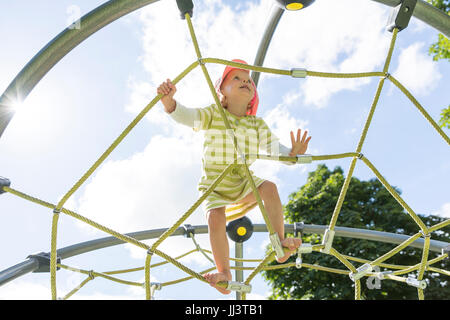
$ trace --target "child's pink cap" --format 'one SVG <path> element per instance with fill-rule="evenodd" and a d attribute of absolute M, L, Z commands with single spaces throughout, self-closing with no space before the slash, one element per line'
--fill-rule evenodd
<path fill-rule="evenodd" d="M 259 102 L 259 99 L 256 86 L 252 79 L 250 77 L 252 85 L 254 89 L 254 95 L 250 103 L 251 107 L 247 112 L 247 115 L 256 115 L 257 110 Z M 222 77 L 217 80 L 215 86 L 216 91 L 219 96 L 221 95 L 220 89 L 223 82 L 228 74 L 233 70 L 238 69 L 243 70 L 247 72 L 249 72 L 249 70 L 243 69 L 241 69 L 237 67 L 230 66 L 226 66 L 222 75 Z M 231 61 L 244 64 L 249 64 L 243 60 L 238 59 L 234 59 Z"/>

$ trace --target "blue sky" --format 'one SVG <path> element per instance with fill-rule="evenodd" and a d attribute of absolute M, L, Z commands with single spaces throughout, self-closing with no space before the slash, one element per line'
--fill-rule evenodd
<path fill-rule="evenodd" d="M 181 20 L 174 1 L 161 1 L 113 22 L 83 42 L 67 55 L 37 84 L 0 139 L 0 175 L 10 179 L 14 188 L 55 204 L 62 197 L 155 95 L 157 85 L 167 78 L 174 78 L 196 59 L 185 21 Z M 89 218 L 121 232 L 170 227 L 198 197 L 196 188 L 200 173 L 202 136 L 175 123 L 162 111 L 162 104 L 157 104 L 94 174 L 67 202 L 66 206 Z M 265 66 L 286 69 L 302 67 L 315 71 L 346 72 L 382 71 L 391 35 L 384 30 L 391 9 L 372 1 L 343 0 L 339 2 L 322 0 L 303 11 L 284 13 L 265 60 Z M 450 175 L 450 151 L 446 143 L 412 104 L 396 87 L 386 82 L 362 151 L 388 181 L 402 191 L 402 197 L 416 213 L 450 216 L 448 182 Z M 355 150 L 378 83 L 378 78 L 354 80 L 295 79 L 262 74 L 258 87 L 260 98 L 259 116 L 263 117 L 284 144 L 289 145 L 289 130 L 307 129 L 312 137 L 308 153 L 316 155 L 350 152 Z M 73 21 L 73 5 L 84 15 L 105 1 L 18 1 L 0 3 L 0 34 L 3 45 L 0 51 L 0 92 L 4 91 L 24 65 L 45 45 Z M 229 59 L 240 58 L 252 63 L 266 22 L 273 5 L 271 0 L 239 2 L 209 0 L 196 3 L 193 21 L 203 56 Z M 408 28 L 399 33 L 390 71 L 414 95 L 435 121 L 449 100 L 450 67 L 447 61 L 433 62 L 427 52 L 429 45 L 437 39 L 437 32 L 413 17 Z M 1 270 L 24 260 L 29 254 L 50 250 L 51 211 L 8 194 L 0 195 L 0 210 L 3 222 L 0 226 Z M 126 244 L 62 261 L 71 266 L 100 271 L 143 266 L 146 252 Z M 256 174 L 277 183 L 283 202 L 306 181 L 307 173 L 314 170 L 320 162 L 295 167 L 266 162 L 257 162 L 252 167 Z M 49 274 L 29 274 L 0 288 L 0 298 L 49 299 L 50 295 Z M 196 69 L 178 84 L 177 98 L 189 107 L 202 107 L 213 101 L 200 68 Z M 73 298 L 143 299 L 143 290 L 95 279 Z M 156 293 L 156 299 L 227 299 L 205 284 L 192 280 L 188 283 L 167 287 Z M 107 235 L 62 215 L 59 223 L 58 248 Z M 245 257 L 262 258 L 268 234 L 255 234 L 245 245 Z M 58 295 L 62 296 L 85 278 L 67 271 L 58 271 Z M 188 239 L 177 237 L 164 242 L 161 248 L 174 256 L 194 248 Z M 173 266 L 152 273 L 152 281 L 163 282 L 185 276 Z M 270 290 L 258 275 L 250 298 L 265 298 Z M 198 255 L 183 261 L 195 270 L 207 269 L 211 265 Z M 353 175 L 366 181 L 375 175 L 359 161 Z M 347 173 L 351 159 L 323 162 L 331 169 L 339 165 Z M 206 224 L 203 213 L 198 209 L 186 223 Z M 207 65 L 214 81 L 219 75 L 223 66 Z M 261 214 L 255 210 L 248 215 L 254 223 L 264 223 Z M 207 236 L 197 236 L 202 247 L 209 248 Z M 125 278 L 143 282 L 143 274 L 139 273 Z"/>

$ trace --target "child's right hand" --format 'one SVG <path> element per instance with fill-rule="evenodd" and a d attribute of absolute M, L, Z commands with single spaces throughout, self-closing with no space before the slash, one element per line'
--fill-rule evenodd
<path fill-rule="evenodd" d="M 174 111 L 176 107 L 176 102 L 173 98 L 173 97 L 176 92 L 176 88 L 174 84 L 169 80 L 171 79 L 167 79 L 165 83 L 164 81 L 157 89 L 157 94 L 162 94 L 161 102 L 163 103 L 165 111 L 168 113 L 170 113 Z"/>

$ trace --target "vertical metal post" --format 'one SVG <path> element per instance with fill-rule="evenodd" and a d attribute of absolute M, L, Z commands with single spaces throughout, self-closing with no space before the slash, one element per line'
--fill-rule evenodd
<path fill-rule="evenodd" d="M 235 242 L 235 258 L 240 259 L 244 258 L 243 257 L 243 243 L 241 242 Z M 243 270 L 236 270 L 235 273 L 236 277 L 236 281 L 241 283 L 244 281 Z M 242 293 L 240 292 L 236 292 L 236 300 L 242 300 Z M 237 267 L 241 267 L 243 266 L 243 262 L 239 261 L 235 261 L 235 266 Z"/>

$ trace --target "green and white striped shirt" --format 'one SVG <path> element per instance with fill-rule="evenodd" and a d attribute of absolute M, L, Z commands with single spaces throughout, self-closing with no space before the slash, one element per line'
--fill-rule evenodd
<path fill-rule="evenodd" d="M 204 192 L 225 169 L 230 164 L 236 161 L 239 165 L 218 184 L 216 188 L 206 199 L 204 205 L 205 210 L 226 206 L 237 203 L 252 191 L 242 163 L 233 143 L 233 132 L 241 152 L 248 155 L 256 155 L 260 149 L 271 155 L 287 155 L 291 150 L 280 144 L 279 140 L 271 131 L 263 119 L 256 116 L 248 116 L 238 117 L 224 109 L 224 113 L 228 119 L 232 132 L 228 133 L 223 119 L 218 107 L 214 104 L 204 108 L 187 108 L 177 102 L 175 111 L 171 113 L 171 117 L 178 122 L 197 130 L 204 130 L 204 138 L 202 168 L 202 176 L 198 186 L 199 192 Z M 257 177 L 250 171 L 257 187 L 266 180 Z M 252 164 L 256 159 L 250 156 L 247 161 L 248 166 Z"/>

